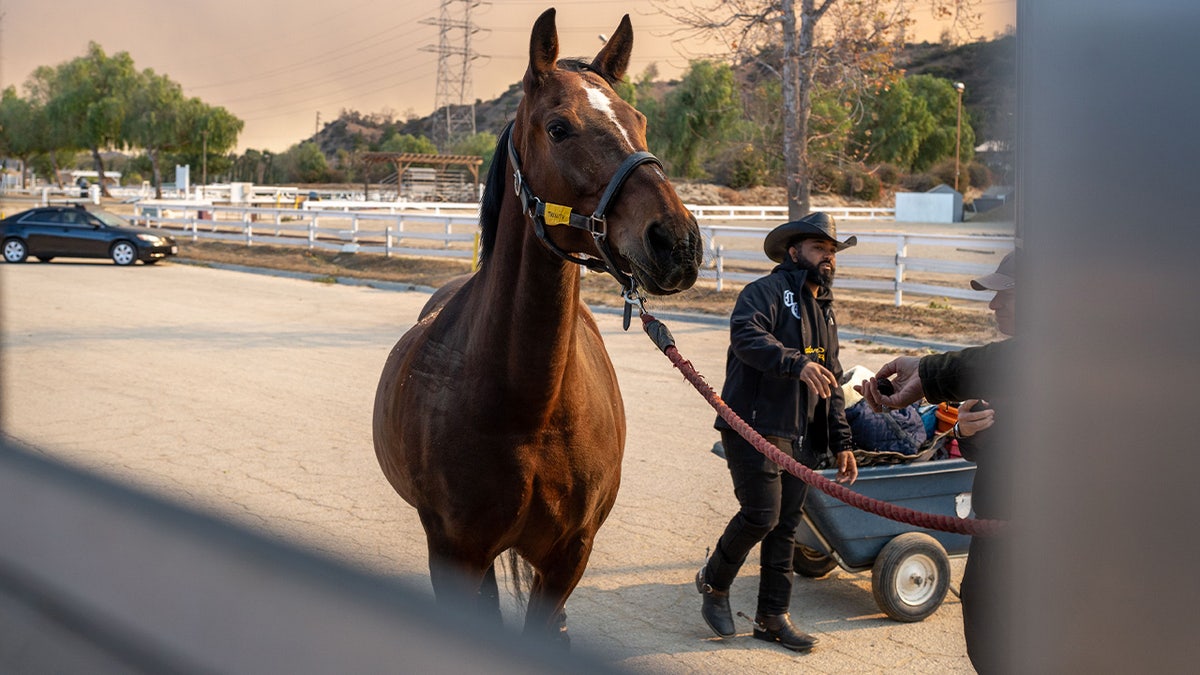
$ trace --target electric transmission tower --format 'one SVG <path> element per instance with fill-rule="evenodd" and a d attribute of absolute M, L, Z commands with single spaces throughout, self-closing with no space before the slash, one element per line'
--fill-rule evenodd
<path fill-rule="evenodd" d="M 478 0 L 442 0 L 438 19 L 423 19 L 421 23 L 436 25 L 439 30 L 439 40 L 436 46 L 431 45 L 421 48 L 438 54 L 435 112 L 432 133 L 434 142 L 440 151 L 444 151 L 454 140 L 476 133 L 475 114 L 471 68 L 471 62 L 480 56 L 473 51 L 471 44 L 472 37 L 478 30 L 472 20 L 472 11 L 482 3 Z"/>

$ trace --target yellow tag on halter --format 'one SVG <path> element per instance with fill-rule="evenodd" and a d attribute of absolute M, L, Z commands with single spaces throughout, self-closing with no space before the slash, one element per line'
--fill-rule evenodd
<path fill-rule="evenodd" d="M 548 225 L 554 225 L 569 224 L 572 210 L 570 207 L 550 203 L 546 203 L 544 213 L 544 222 Z"/>

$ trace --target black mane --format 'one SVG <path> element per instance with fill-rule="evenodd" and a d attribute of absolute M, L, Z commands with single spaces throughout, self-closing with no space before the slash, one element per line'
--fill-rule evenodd
<path fill-rule="evenodd" d="M 590 62 L 583 59 L 573 58 L 560 59 L 557 63 L 558 68 L 569 71 L 582 73 L 585 72 L 595 73 L 603 79 L 612 87 L 616 88 L 617 82 L 607 76 L 603 73 L 592 68 Z"/>
<path fill-rule="evenodd" d="M 497 143 L 485 182 L 484 194 L 481 201 L 479 218 L 481 230 L 478 267 L 482 268 L 494 246 L 497 234 L 501 205 L 506 186 L 507 166 L 509 161 L 508 154 L 508 139 L 512 132 L 512 125 L 511 121 L 505 128 L 498 139 Z"/>

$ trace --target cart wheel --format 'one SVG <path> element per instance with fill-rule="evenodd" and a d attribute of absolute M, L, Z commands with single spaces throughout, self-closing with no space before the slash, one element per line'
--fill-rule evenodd
<path fill-rule="evenodd" d="M 950 576 L 949 559 L 942 545 L 929 535 L 919 532 L 908 532 L 895 537 L 884 546 L 875 561 L 872 570 L 872 589 L 874 598 L 880 609 L 892 619 L 902 622 L 918 622 L 930 616 L 941 604 L 949 587 Z"/>
<path fill-rule="evenodd" d="M 832 558 L 813 548 L 800 544 L 796 544 L 794 549 L 793 568 L 796 573 L 809 578 L 819 578 L 830 572 L 838 564 Z"/>

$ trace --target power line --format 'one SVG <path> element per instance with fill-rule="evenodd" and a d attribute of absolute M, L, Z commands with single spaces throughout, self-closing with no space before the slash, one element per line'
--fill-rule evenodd
<path fill-rule="evenodd" d="M 345 102 L 347 98 L 358 94 L 357 93 L 343 94 L 333 98 L 320 94 L 289 102 L 293 107 L 281 109 L 277 101 L 264 108 L 252 109 L 241 114 L 248 115 L 255 115 L 259 113 L 273 112 L 276 114 L 259 117 L 246 118 L 246 121 L 255 121 L 288 115 L 304 110 L 308 110 L 315 106 L 334 105 Z M 420 79 L 419 76 L 397 81 L 382 87 L 378 85 L 378 78 L 370 80 L 371 87 L 370 91 L 374 93 L 392 90 Z M 430 61 L 416 63 L 405 69 L 395 72 L 399 74 L 414 70 L 427 68 L 431 63 Z"/>
<path fill-rule="evenodd" d="M 422 51 L 432 51 L 438 55 L 435 111 L 439 111 L 441 119 L 434 123 L 433 133 L 435 145 L 443 151 L 456 139 L 476 133 L 471 63 L 480 56 L 472 48 L 472 38 L 478 30 L 472 19 L 472 10 L 482 4 L 477 0 L 442 0 L 438 19 L 421 21 L 435 25 L 439 28 L 439 41 L 437 46 L 422 47 Z M 461 5 L 461 14 L 456 14 L 452 11 L 455 5 Z"/>
<path fill-rule="evenodd" d="M 378 46 L 363 43 L 405 26 L 398 25 L 359 40 L 354 46 L 316 54 L 304 60 L 290 62 L 288 65 L 276 68 L 243 78 L 189 87 L 190 90 L 208 89 L 246 83 L 264 79 L 274 78 L 295 71 L 301 71 L 313 64 L 340 60 Z M 418 32 L 421 28 L 415 28 L 388 40 L 383 44 L 392 43 Z"/>

